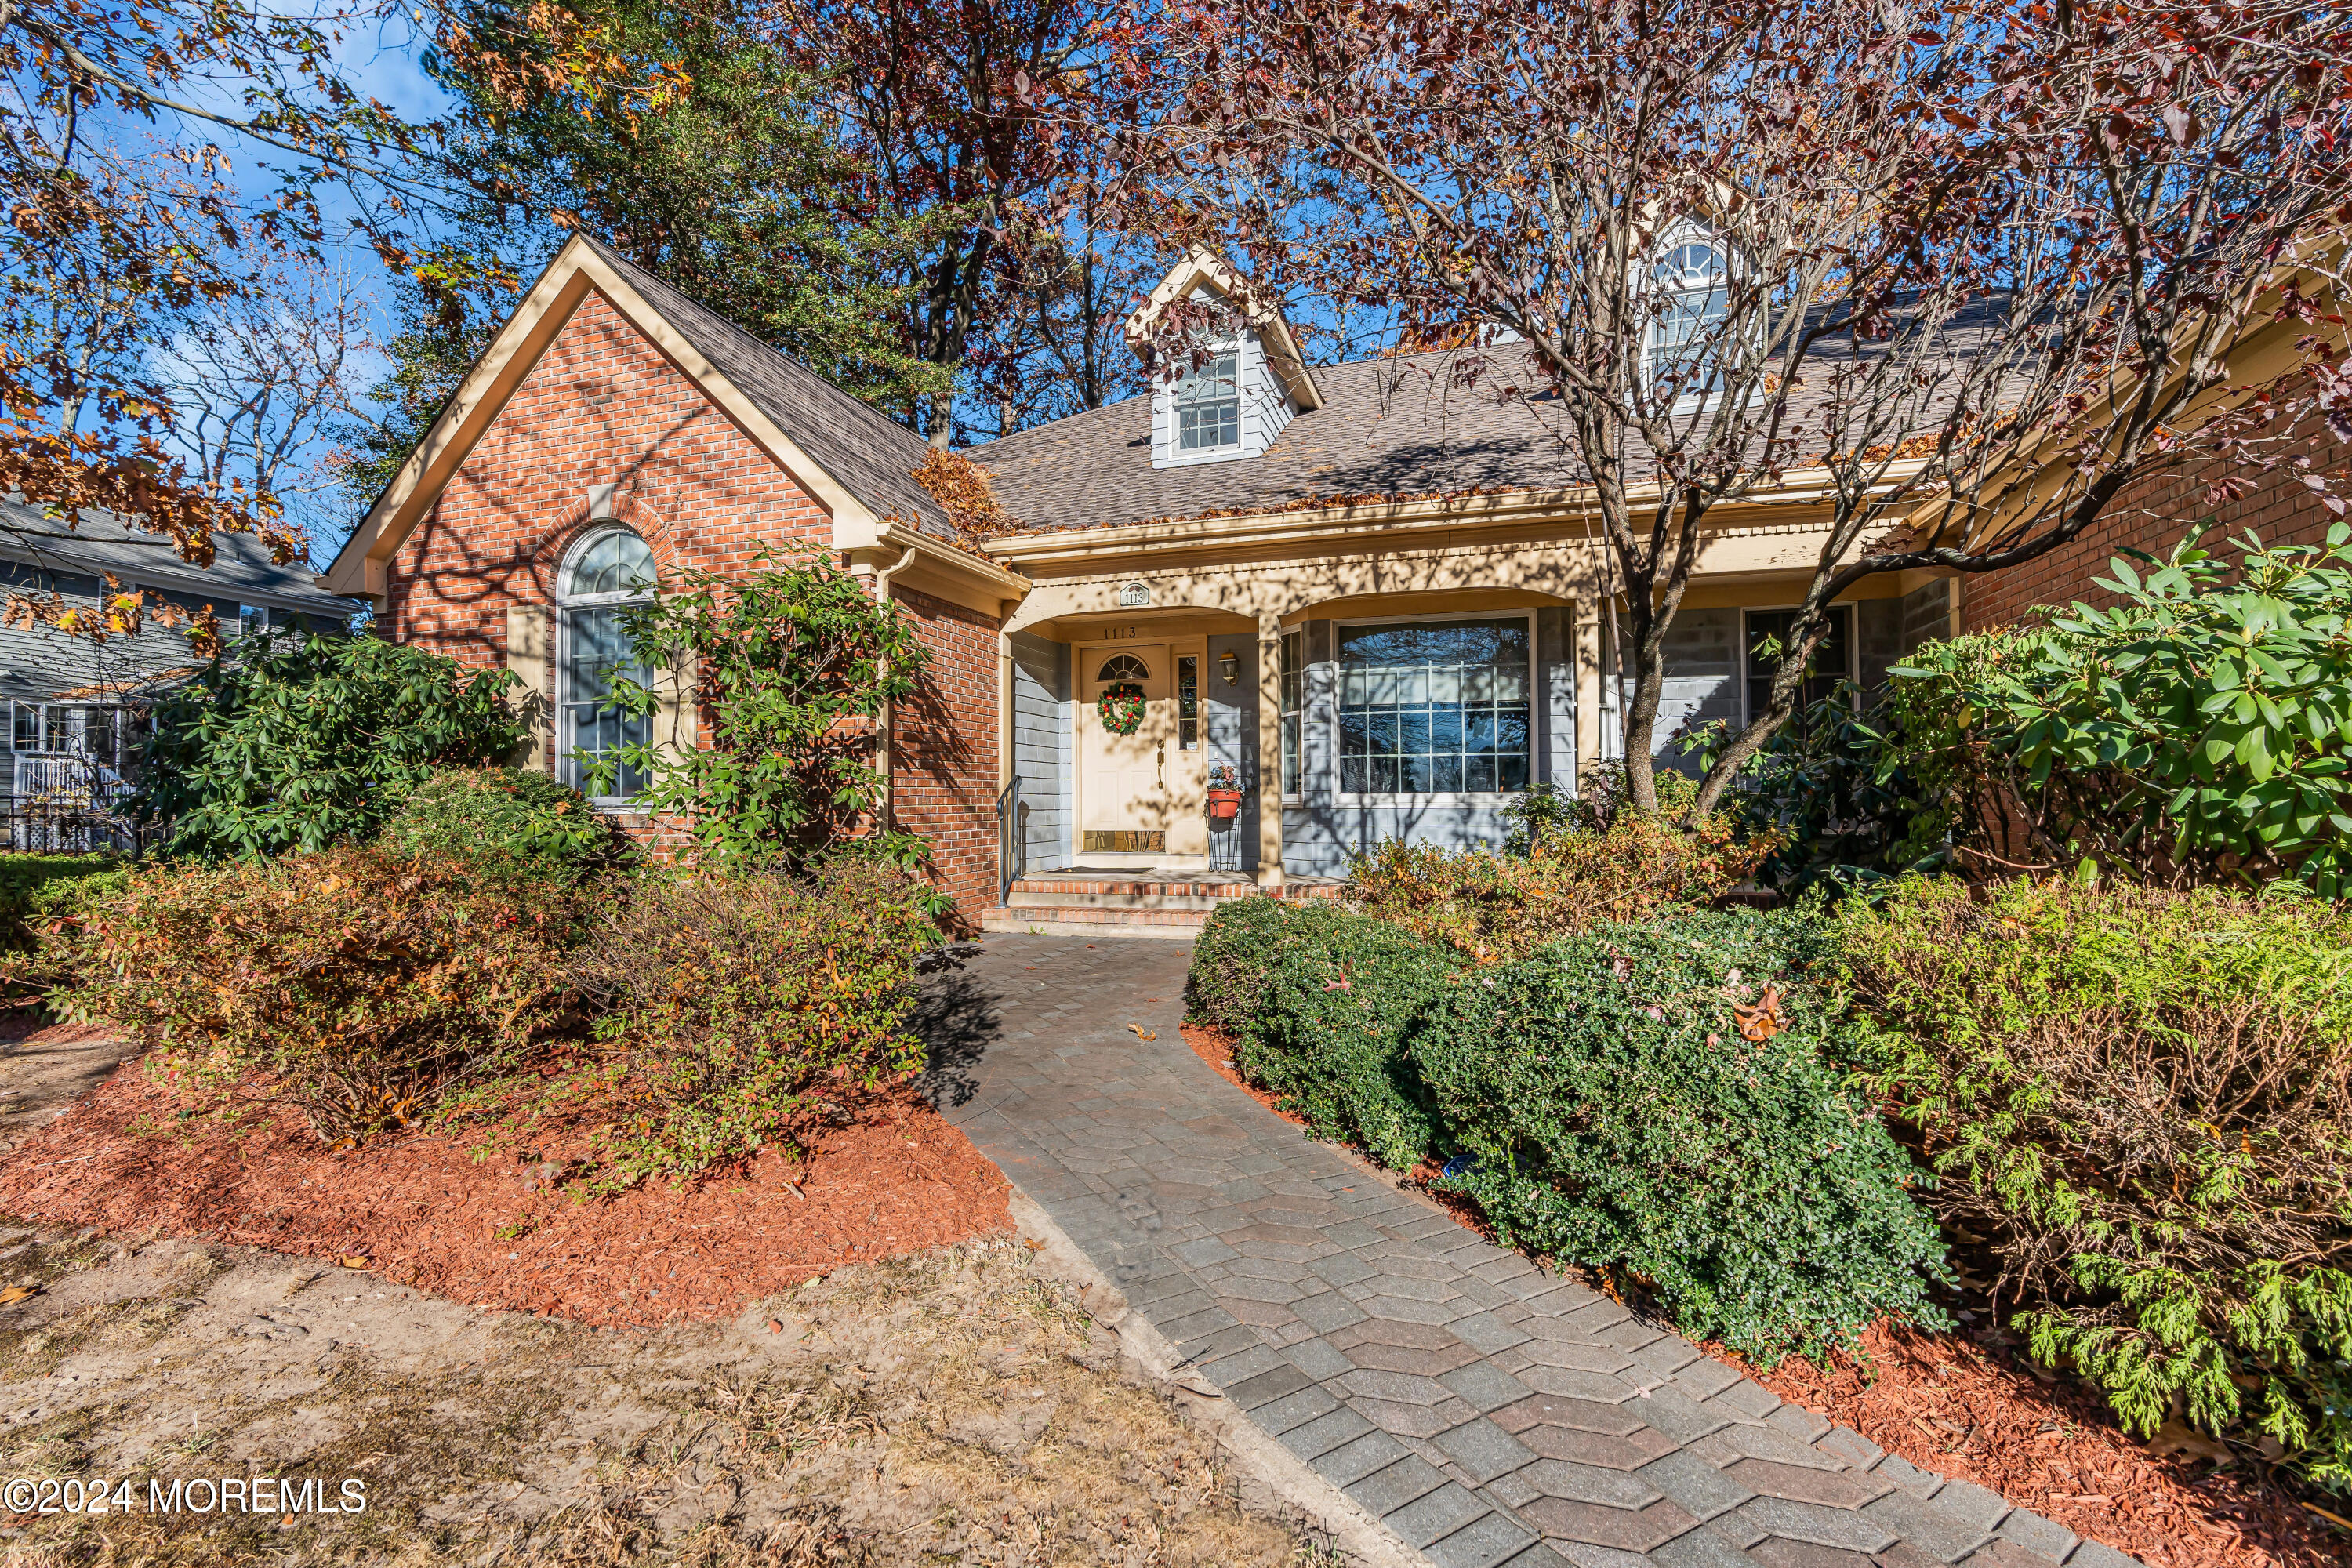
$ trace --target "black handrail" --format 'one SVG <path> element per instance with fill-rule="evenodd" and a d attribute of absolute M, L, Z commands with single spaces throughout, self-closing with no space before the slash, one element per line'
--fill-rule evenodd
<path fill-rule="evenodd" d="M 1000 837 L 1000 907 L 1009 901 L 1010 888 L 1025 868 L 1025 843 L 1018 818 L 1020 779 L 1016 773 L 1007 783 L 998 797 L 997 809 Z"/>

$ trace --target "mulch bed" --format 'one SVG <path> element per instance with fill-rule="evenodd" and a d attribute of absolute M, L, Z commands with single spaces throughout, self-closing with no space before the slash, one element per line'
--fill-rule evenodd
<path fill-rule="evenodd" d="M 810 1162 L 792 1166 L 770 1150 L 738 1169 L 684 1187 L 652 1182 L 611 1198 L 584 1198 L 544 1179 L 544 1148 L 476 1159 L 473 1139 L 409 1134 L 337 1152 L 324 1148 L 296 1111 L 279 1105 L 232 1126 L 205 1114 L 179 1116 L 184 1102 L 132 1062 L 16 1151 L 0 1173 L 0 1214 L 119 1235 L 173 1234 L 338 1260 L 460 1302 L 613 1325 L 730 1317 L 747 1301 L 798 1286 L 837 1267 L 1012 1230 L 1006 1180 L 908 1087 L 843 1098 L 847 1124 L 812 1129 Z"/>
<path fill-rule="evenodd" d="M 2163 1568 L 2309 1568 L 2352 1563 L 2352 1530 L 2333 1529 L 2274 1484 L 2233 1465 L 2217 1469 L 2182 1456 L 2161 1458 L 2124 1434 L 2093 1392 L 2070 1378 L 2046 1384 L 2032 1373 L 2013 1335 L 1996 1328 L 1948 1335 L 1883 1324 L 1865 1334 L 1862 1357 L 1839 1356 L 1823 1368 L 1793 1357 L 1766 1374 L 1717 1345 L 1704 1347 L 1790 1402 L 1848 1427 L 1922 1468 L 1984 1486 L 2093 1540 Z M 1245 1080 L 1231 1062 L 1232 1042 L 1214 1029 L 1186 1024 L 1184 1041 L 1211 1068 L 1275 1114 L 1304 1126 L 1276 1094 Z M 1460 1223 L 1493 1239 L 1474 1206 L 1455 1194 L 1423 1191 Z M 1438 1172 L 1425 1165 L 1406 1180 L 1424 1186 Z M 1973 1300 L 1979 1317 L 1990 1319 L 1982 1300 Z"/>
<path fill-rule="evenodd" d="M 2096 1394 L 2071 1377 L 2046 1384 L 2033 1376 L 2016 1338 L 2001 1328 L 1943 1335 L 1884 1323 L 1865 1334 L 1863 1358 L 1838 1356 L 1825 1369 L 1795 1358 L 1756 1378 L 1781 1397 L 1848 1426 L 1923 1468 L 1982 1485 L 2089 1538 L 2137 1556 L 2157 1568 L 2257 1568 L 2274 1563 L 2310 1565 L 2352 1562 L 2352 1533 L 2335 1531 L 2301 1507 L 2281 1488 L 2244 1472 L 2242 1461 L 2215 1470 L 2200 1460 L 2178 1456 L 2161 1458 L 2121 1431 Z"/>

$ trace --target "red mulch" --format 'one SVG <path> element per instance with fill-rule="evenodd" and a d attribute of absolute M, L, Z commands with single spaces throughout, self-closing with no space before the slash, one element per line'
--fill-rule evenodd
<path fill-rule="evenodd" d="M 2076 1531 L 2162 1568 L 2265 1568 L 2272 1564 L 2315 1565 L 2352 1562 L 2352 1532 L 2337 1531 L 2307 1511 L 2281 1488 L 2246 1473 L 2242 1461 L 2220 1469 L 2183 1456 L 2160 1458 L 2125 1434 L 2095 1393 L 2070 1377 L 2045 1384 L 2032 1374 L 2015 1337 L 2000 1329 L 1944 1335 L 1882 1323 L 1864 1337 L 1864 1362 L 1841 1355 L 1824 1368 L 1793 1358 L 1769 1373 L 1749 1373 L 1780 1396 L 1853 1429 L 1921 1468 L 1980 1484 Z"/>
<path fill-rule="evenodd" d="M 2202 1461 L 2158 1458 L 2123 1433 L 2097 1396 L 2072 1379 L 2046 1385 L 2031 1373 L 2006 1331 L 1985 1331 L 1983 1340 L 1881 1324 L 1864 1337 L 1867 1367 L 1851 1357 L 1836 1357 L 1826 1370 L 1794 1357 L 1764 1374 L 1717 1345 L 1705 1347 L 1790 1402 L 1851 1428 L 1922 1468 L 1980 1484 L 2093 1540 L 2133 1554 L 2158 1568 L 2308 1568 L 2352 1563 L 2352 1529 L 2334 1530 L 2284 1490 L 2233 1466 L 2197 1478 Z M 1231 1062 L 1232 1042 L 1215 1029 L 1187 1024 L 1184 1040 L 1212 1068 L 1276 1114 L 1302 1126 L 1304 1120 L 1281 1109 L 1278 1095 L 1244 1080 Z M 1458 1194 L 1423 1191 L 1460 1223 L 1493 1239 L 1474 1205 Z M 1439 1173 L 1425 1164 L 1407 1180 L 1423 1185 Z"/>
<path fill-rule="evenodd" d="M 837 1267 L 1013 1229 L 1003 1174 L 909 1089 L 885 1091 L 851 1104 L 851 1124 L 814 1130 L 811 1162 L 793 1167 L 770 1150 L 734 1172 L 681 1188 L 653 1182 L 609 1199 L 583 1199 L 537 1181 L 533 1162 L 510 1152 L 477 1162 L 469 1140 L 428 1134 L 381 1140 L 341 1152 L 325 1150 L 296 1112 L 280 1106 L 237 1128 L 201 1116 L 173 1121 L 181 1101 L 132 1062 L 15 1152 L 0 1174 L 0 1214 L 119 1234 L 169 1233 L 333 1259 L 362 1258 L 373 1273 L 459 1301 L 614 1325 L 718 1318 Z M 787 1189 L 786 1175 L 801 1178 L 801 1198 Z"/>
<path fill-rule="evenodd" d="M 46 1023 L 30 1011 L 0 1012 L 0 1045 L 16 1046 L 37 1044 L 43 1046 L 74 1045 L 114 1036 L 113 1026 L 101 1024 Z"/>

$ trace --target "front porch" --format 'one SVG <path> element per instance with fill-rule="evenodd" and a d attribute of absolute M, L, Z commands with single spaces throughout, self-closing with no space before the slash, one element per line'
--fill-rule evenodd
<path fill-rule="evenodd" d="M 1289 541 L 1202 560 L 1202 540 L 1051 538 L 992 542 L 1035 584 L 1002 632 L 999 712 L 1003 921 L 1198 926 L 1218 901 L 1251 889 L 1331 896 L 1354 854 L 1391 838 L 1454 848 L 1499 847 L 1509 836 L 1512 806 L 1537 786 L 1574 793 L 1588 767 L 1622 755 L 1622 679 L 1605 560 L 1591 540 L 1563 540 L 1552 526 L 1514 515 L 1409 548 L 1393 524 L 1371 539 Z M 1800 533 L 1726 540 L 1685 599 L 1675 627 L 1653 753 L 1671 763 L 1680 731 L 1715 720 L 1741 723 L 1759 692 L 1757 646 L 1785 626 L 1809 542 Z M 1819 684 L 1874 683 L 1917 641 L 1949 629 L 1949 584 L 1923 575 L 1843 606 Z"/>

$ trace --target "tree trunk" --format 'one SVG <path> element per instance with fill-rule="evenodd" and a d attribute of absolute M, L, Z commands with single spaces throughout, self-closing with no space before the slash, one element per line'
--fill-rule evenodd
<path fill-rule="evenodd" d="M 1657 718 L 1663 697 L 1663 645 L 1667 626 L 1654 605 L 1651 585 L 1645 581 L 1628 595 L 1628 614 L 1634 660 L 1634 680 L 1622 716 L 1622 746 L 1628 803 L 1640 815 L 1654 816 L 1658 812 L 1654 743 Z M 1604 679 L 1615 673 L 1604 671 Z"/>
<path fill-rule="evenodd" d="M 1706 772 L 1686 820 L 1694 826 L 1714 813 L 1739 771 L 1795 713 L 1811 657 L 1830 627 L 1824 607 L 1808 604 L 1791 626 L 1790 640 L 1775 668 L 1765 710 L 1737 733 Z"/>

